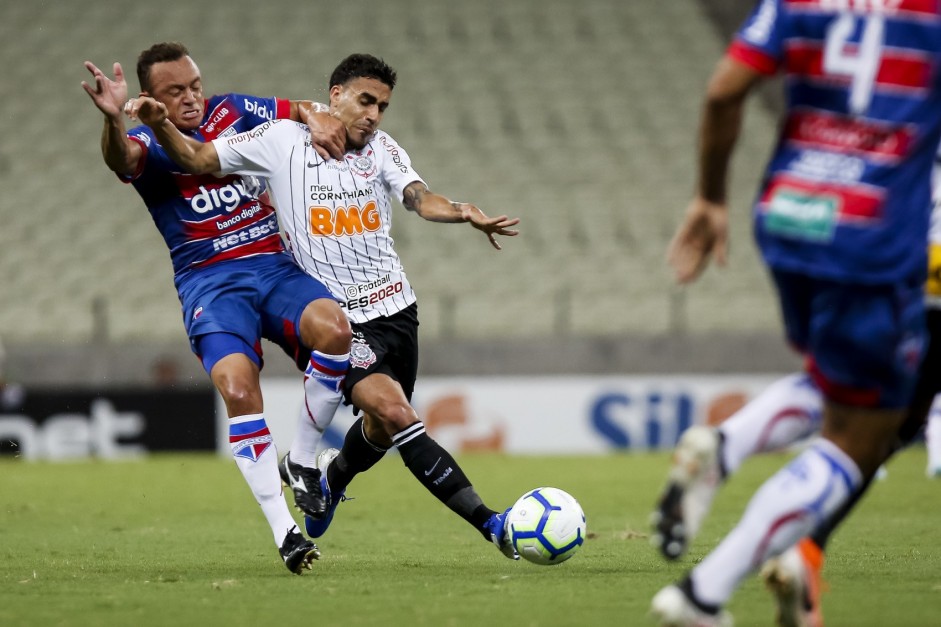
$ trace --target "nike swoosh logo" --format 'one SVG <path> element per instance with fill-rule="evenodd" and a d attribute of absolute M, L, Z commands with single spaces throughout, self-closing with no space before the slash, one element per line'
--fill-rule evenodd
<path fill-rule="evenodd" d="M 308 162 L 307 165 L 308 168 L 313 168 L 321 166 L 324 162 L 325 161 L 319 161 L 321 162 L 314 163 Z"/>
<path fill-rule="evenodd" d="M 438 464 L 441 460 L 440 456 L 435 463 L 432 467 L 432 468 L 424 472 L 424 476 L 429 476 L 435 469 Z"/>

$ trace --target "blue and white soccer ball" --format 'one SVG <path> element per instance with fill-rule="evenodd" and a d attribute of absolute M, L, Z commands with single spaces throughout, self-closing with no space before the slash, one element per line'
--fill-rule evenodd
<path fill-rule="evenodd" d="M 510 541 L 521 557 L 535 564 L 544 565 L 558 564 L 572 557 L 583 543 L 586 535 L 586 521 L 584 513 L 578 501 L 565 491 L 551 487 L 541 487 L 525 493 L 513 506 L 508 514 L 507 529 Z"/>

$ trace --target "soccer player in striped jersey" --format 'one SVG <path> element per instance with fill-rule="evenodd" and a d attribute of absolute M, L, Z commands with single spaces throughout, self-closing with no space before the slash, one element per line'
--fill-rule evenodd
<path fill-rule="evenodd" d="M 929 327 L 933 331 L 936 327 L 941 327 L 941 147 L 935 157 L 933 176 L 934 202 L 929 238 L 929 272 L 926 290 L 927 294 L 928 321 Z M 937 397 L 931 408 L 925 433 L 927 453 L 927 464 L 926 473 L 929 478 L 941 478 L 941 397 Z M 941 387 L 941 358 L 926 365 L 930 367 L 930 375 Z M 936 335 L 932 332 L 932 337 L 941 336 L 941 329 Z M 929 354 L 934 353 L 933 346 Z M 925 365 L 922 370 L 928 370 Z"/>
<path fill-rule="evenodd" d="M 504 514 L 487 508 L 454 458 L 428 435 L 410 402 L 417 373 L 417 297 L 408 281 L 390 236 L 393 199 L 428 221 L 468 224 L 486 235 L 493 248 L 500 249 L 496 236 L 515 236 L 518 219 L 488 217 L 473 204 L 452 201 L 430 190 L 412 167 L 407 153 L 393 138 L 378 128 L 392 95 L 397 75 L 385 62 L 370 55 L 354 54 L 341 61 L 330 77 L 330 110 L 347 128 L 347 150 L 341 159 L 326 159 L 311 149 L 308 129 L 296 123 L 275 121 L 249 132 L 203 144 L 188 140 L 170 123 L 158 102 L 146 98 L 131 104 L 129 112 L 151 126 L 161 142 L 179 163 L 194 173 L 224 172 L 265 177 L 296 263 L 326 283 L 345 307 L 353 326 L 350 370 L 345 380 L 346 400 L 363 414 L 349 430 L 341 451 L 330 449 L 322 453 L 318 466 L 324 472 L 323 491 L 331 496 L 326 517 L 307 516 L 307 531 L 313 538 L 324 534 L 351 479 L 378 462 L 390 446 L 396 446 L 409 470 L 424 487 L 510 557 L 516 557 L 505 539 Z"/>
<path fill-rule="evenodd" d="M 101 144 L 104 160 L 123 182 L 135 185 L 170 251 L 184 322 L 192 347 L 225 402 L 229 418 L 229 437 L 235 462 L 264 513 L 286 566 L 297 575 L 319 554 L 316 546 L 300 533 L 283 497 L 277 454 L 264 417 L 259 375 L 262 364 L 261 337 L 279 344 L 305 371 L 305 403 L 290 452 L 292 480 L 297 505 L 306 513 L 322 514 L 326 507 L 315 462 L 320 435 L 333 416 L 341 397 L 341 384 L 348 366 L 351 333 L 348 320 L 326 287 L 298 269 L 283 248 L 274 209 L 257 199 L 260 186 L 250 176 L 202 177 L 189 175 L 170 159 L 146 125 L 125 131 L 122 108 L 127 101 L 127 86 L 121 66 L 115 62 L 113 80 L 91 63 L 84 63 L 95 79 L 81 84 L 105 118 Z M 313 128 L 316 150 L 325 156 L 342 154 L 345 129 L 324 112 L 314 113 L 314 103 L 229 93 L 204 99 L 201 72 L 182 43 L 158 43 L 140 54 L 136 68 L 142 92 L 163 103 L 170 123 L 198 141 L 230 136 L 277 118 L 304 119 Z"/>
<path fill-rule="evenodd" d="M 685 552 L 696 535 L 718 489 L 752 455 L 779 450 L 819 434 L 824 401 L 820 391 L 807 374 L 795 374 L 780 379 L 717 427 L 695 426 L 685 431 L 676 448 L 667 483 L 654 511 L 654 542 L 666 559 L 676 559 Z M 904 447 L 916 437 L 927 419 L 925 434 L 928 461 L 926 473 L 929 478 L 941 477 L 941 342 L 941 260 L 941 150 L 939 146 L 933 170 L 933 205 L 929 238 L 928 278 L 925 289 L 929 346 L 921 365 L 906 420 L 898 439 L 898 448 Z M 825 548 L 832 533 L 853 508 L 871 483 L 866 481 L 846 505 L 817 529 L 777 558 L 768 561 L 762 569 L 762 575 L 778 604 L 779 624 L 809 626 L 820 623 L 820 576 Z"/>
<path fill-rule="evenodd" d="M 807 371 L 824 396 L 822 437 L 770 479 L 755 494 L 738 526 L 678 584 L 665 587 L 653 598 L 652 613 L 665 625 L 719 625 L 731 622 L 722 608 L 744 577 L 797 542 L 844 508 L 890 453 L 905 419 L 925 341 L 923 287 L 927 264 L 925 240 L 930 212 L 930 168 L 941 134 L 941 5 L 935 0 L 764 0 L 753 12 L 709 82 L 701 129 L 698 190 L 670 247 L 669 258 L 680 283 L 694 280 L 713 257 L 724 263 L 727 232 L 726 184 L 729 162 L 741 124 L 745 99 L 761 78 L 783 69 L 788 77 L 786 119 L 755 205 L 755 233 L 778 292 L 789 342 L 807 355 Z"/>

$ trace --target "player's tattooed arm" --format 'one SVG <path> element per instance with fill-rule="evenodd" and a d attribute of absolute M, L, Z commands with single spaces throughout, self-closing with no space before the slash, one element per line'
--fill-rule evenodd
<path fill-rule="evenodd" d="M 430 193 L 430 191 L 425 184 L 419 181 L 414 181 L 405 188 L 403 194 L 403 204 L 408 209 L 422 215 L 421 209 L 424 196 Z"/>
<path fill-rule="evenodd" d="M 447 223 L 468 222 L 475 228 L 486 234 L 492 246 L 498 250 L 502 249 L 495 237 L 496 235 L 509 236 L 517 236 L 519 231 L 509 228 L 519 223 L 519 218 L 509 218 L 505 215 L 491 218 L 487 216 L 473 204 L 449 200 L 445 197 L 429 190 L 422 181 L 414 181 L 407 186 L 403 192 L 403 204 L 410 210 L 414 211 L 423 218 L 430 221 Z"/>

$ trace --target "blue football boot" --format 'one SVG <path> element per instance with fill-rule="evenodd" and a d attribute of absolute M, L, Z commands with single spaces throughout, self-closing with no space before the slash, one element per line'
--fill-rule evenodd
<path fill-rule="evenodd" d="M 317 468 L 320 472 L 320 487 L 326 503 L 326 511 L 322 518 L 317 519 L 306 514 L 305 519 L 305 527 L 308 535 L 313 538 L 319 538 L 326 532 L 332 522 L 338 503 L 345 500 L 345 490 L 337 495 L 332 494 L 327 479 L 327 469 L 329 465 L 339 454 L 339 450 L 335 448 L 329 448 L 319 454 L 317 460 Z"/>

